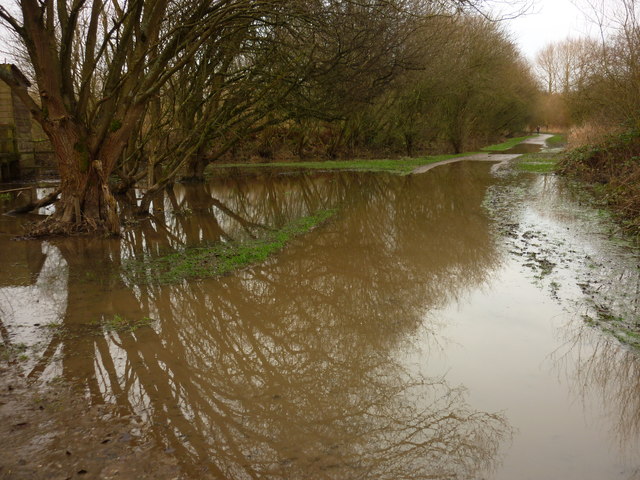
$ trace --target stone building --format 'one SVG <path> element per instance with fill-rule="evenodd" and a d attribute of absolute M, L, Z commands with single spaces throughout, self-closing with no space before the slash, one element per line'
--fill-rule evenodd
<path fill-rule="evenodd" d="M 34 147 L 32 133 L 32 120 L 31 115 L 27 108 L 11 90 L 6 83 L 0 79 L 0 180 L 4 181 L 17 178 L 21 172 L 35 169 Z M 27 87 L 31 84 L 15 65 L 7 64 L 0 64 L 0 68 L 11 71 L 12 75 Z"/>

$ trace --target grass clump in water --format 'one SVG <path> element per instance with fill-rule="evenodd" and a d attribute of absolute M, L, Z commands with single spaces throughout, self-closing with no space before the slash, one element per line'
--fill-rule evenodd
<path fill-rule="evenodd" d="M 279 229 L 269 231 L 263 237 L 243 242 L 221 243 L 209 246 L 188 248 L 161 256 L 146 259 L 142 261 L 132 261 L 124 266 L 125 272 L 132 280 L 138 283 L 176 283 L 186 280 L 209 278 L 223 275 L 243 267 L 265 261 L 269 256 L 281 250 L 293 238 L 308 232 L 335 214 L 336 210 L 323 210 L 311 215 L 297 219 Z"/>
<path fill-rule="evenodd" d="M 592 327 L 597 327 L 606 333 L 611 335 L 620 342 L 637 350 L 640 350 L 640 331 L 638 328 L 638 322 L 629 322 L 621 317 L 617 317 L 604 313 L 598 312 L 597 318 L 586 315 L 583 318 L 586 324 Z"/>
<path fill-rule="evenodd" d="M 129 319 L 117 314 L 112 316 L 114 317 L 107 318 L 95 324 L 98 324 L 106 331 L 124 332 L 125 331 L 132 332 L 144 327 L 149 327 L 154 321 L 148 317 L 144 317 L 140 319 Z"/>
<path fill-rule="evenodd" d="M 516 170 L 534 173 L 550 173 L 554 172 L 559 158 L 557 154 L 541 153 L 534 153 L 532 154 L 525 154 L 518 158 L 515 164 Z"/>
<path fill-rule="evenodd" d="M 27 353 L 28 347 L 25 343 L 19 343 L 17 344 L 0 344 L 0 360 L 7 362 L 25 361 L 29 358 Z"/>

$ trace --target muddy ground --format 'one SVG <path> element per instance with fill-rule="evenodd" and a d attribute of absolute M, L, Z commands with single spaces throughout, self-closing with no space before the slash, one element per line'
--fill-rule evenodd
<path fill-rule="evenodd" d="M 4 358 L 0 368 L 0 479 L 118 479 L 176 479 L 187 478 L 180 471 L 175 460 L 145 437 L 141 422 L 134 418 L 123 418 L 112 415 L 112 407 L 106 405 L 88 406 L 81 393 L 72 391 L 68 386 L 61 384 L 35 386 L 20 374 L 15 358 Z"/>

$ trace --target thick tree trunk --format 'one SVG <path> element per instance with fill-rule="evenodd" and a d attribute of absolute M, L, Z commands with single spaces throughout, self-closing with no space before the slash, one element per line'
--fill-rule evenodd
<path fill-rule="evenodd" d="M 102 171 L 102 163 L 96 159 L 91 165 L 88 173 L 79 172 L 73 181 L 64 182 L 61 189 L 61 198 L 57 205 L 57 209 L 49 224 L 56 224 L 52 233 L 73 232 L 91 232 L 118 235 L 119 231 L 119 222 L 116 202 L 110 190 L 106 177 Z M 79 185 L 80 189 L 76 190 L 74 185 Z"/>
<path fill-rule="evenodd" d="M 53 146 L 61 178 L 60 191 L 60 198 L 56 205 L 56 211 L 50 218 L 35 227 L 31 233 L 35 236 L 77 233 L 95 233 L 117 235 L 120 228 L 116 203 L 108 184 L 109 171 L 104 165 L 115 165 L 114 159 L 108 157 L 110 153 L 102 151 L 100 155 L 93 155 L 89 152 L 86 139 L 80 134 L 81 129 L 68 120 L 49 123 L 46 129 Z M 117 150 L 113 150 L 112 155 L 118 155 Z"/>
<path fill-rule="evenodd" d="M 189 160 L 186 165 L 186 170 L 185 174 L 181 179 L 182 181 L 189 182 L 204 182 L 205 178 L 204 172 L 209 162 L 208 158 L 204 155 L 200 153 L 196 153 Z"/>
<path fill-rule="evenodd" d="M 404 136 L 406 152 L 407 156 L 411 157 L 413 156 L 414 148 L 414 134 L 404 132 Z"/>

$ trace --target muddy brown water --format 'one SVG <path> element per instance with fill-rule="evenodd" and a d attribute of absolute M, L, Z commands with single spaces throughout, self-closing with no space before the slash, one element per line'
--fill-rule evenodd
<path fill-rule="evenodd" d="M 579 286 L 588 280 L 610 306 L 637 315 L 638 262 L 631 249 L 611 242 L 604 227 L 552 177 L 523 175 L 516 180 L 492 173 L 490 164 L 461 162 L 410 176 L 346 173 L 233 173 L 204 185 L 177 185 L 173 193 L 155 205 L 154 217 L 126 231 L 121 239 L 10 240 L 25 219 L 0 217 L 0 325 L 3 341 L 26 349 L 19 366 L 34 385 L 53 381 L 72 385 L 82 403 L 111 406 L 110 417 L 136 421 L 123 442 L 151 442 L 159 455 L 172 458 L 183 478 L 361 479 L 436 478 L 537 479 L 640 479 L 640 360 L 637 354 L 600 330 L 585 326 L 582 316 L 594 308 Z M 120 273 L 122 262 L 188 245 L 245 238 L 322 208 L 337 208 L 336 216 L 267 261 L 220 278 L 167 285 L 133 284 Z M 115 318 L 153 321 L 149 327 L 117 331 L 104 327 Z M 43 462 L 60 446 L 47 436 L 37 441 Z"/>

